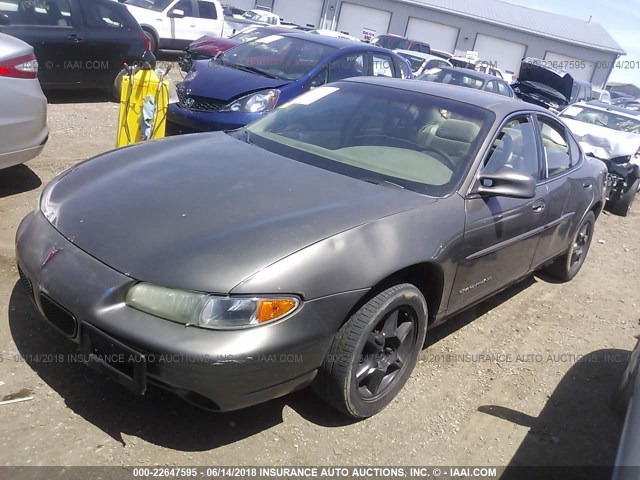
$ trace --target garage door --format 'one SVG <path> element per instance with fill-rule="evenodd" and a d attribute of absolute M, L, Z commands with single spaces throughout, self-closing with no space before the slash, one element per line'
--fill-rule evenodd
<path fill-rule="evenodd" d="M 392 12 L 343 2 L 341 5 L 338 22 L 338 31 L 345 32 L 357 38 L 364 39 L 363 31 L 375 32 L 375 35 L 387 34 Z"/>
<path fill-rule="evenodd" d="M 273 12 L 277 14 L 284 20 L 288 22 L 292 22 L 304 26 L 311 25 L 317 28 L 319 27 L 324 0 L 307 0 L 303 1 L 297 0 L 275 0 L 273 8 Z"/>
<path fill-rule="evenodd" d="M 245 10 L 250 10 L 255 8 L 256 4 L 256 0 L 231 0 L 228 2 L 222 2 L 224 3 L 231 6 Z"/>
<path fill-rule="evenodd" d="M 429 44 L 432 49 L 445 51 L 452 53 L 454 52 L 459 32 L 458 28 L 434 22 L 427 21 L 415 18 L 410 18 L 407 25 L 406 36 L 407 38 L 424 41 Z"/>
<path fill-rule="evenodd" d="M 553 52 L 547 52 L 545 56 L 545 60 L 549 60 L 555 66 L 557 61 L 558 68 L 559 67 L 570 73 L 574 78 L 590 82 L 595 68 L 595 64 L 578 58 L 557 54 Z"/>
<path fill-rule="evenodd" d="M 507 74 L 512 75 L 515 81 L 519 72 L 521 62 L 526 53 L 526 45 L 509 41 L 486 35 L 478 34 L 476 40 L 473 50 L 478 52 L 478 56 L 479 60 L 492 64 L 496 63 L 498 68 Z"/>

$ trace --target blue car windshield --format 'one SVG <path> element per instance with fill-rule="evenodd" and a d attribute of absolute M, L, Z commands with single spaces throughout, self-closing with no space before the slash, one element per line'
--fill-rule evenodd
<path fill-rule="evenodd" d="M 278 35 L 271 35 L 245 43 L 225 52 L 222 61 L 225 65 L 245 70 L 249 70 L 275 78 L 286 80 L 297 80 L 305 75 L 337 49 L 333 47 L 314 42 L 297 38 Z"/>
<path fill-rule="evenodd" d="M 495 115 L 488 110 L 469 104 L 403 89 L 357 82 L 336 82 L 315 89 L 292 100 L 246 128 L 246 140 L 269 151 L 322 168 L 376 183 L 383 183 L 433 196 L 444 196 L 452 192 L 471 166 L 488 131 L 495 120 Z"/>

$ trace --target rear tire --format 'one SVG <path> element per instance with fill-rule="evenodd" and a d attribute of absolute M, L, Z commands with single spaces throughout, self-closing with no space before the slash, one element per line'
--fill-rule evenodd
<path fill-rule="evenodd" d="M 640 178 L 634 182 L 626 192 L 622 195 L 618 201 L 612 204 L 610 208 L 611 212 L 617 215 L 624 217 L 628 215 L 635 200 L 636 195 L 640 186 Z"/>
<path fill-rule="evenodd" d="M 567 252 L 557 259 L 545 269 L 547 273 L 559 281 L 566 282 L 571 280 L 575 277 L 582 267 L 588 253 L 593 236 L 595 224 L 595 214 L 591 210 L 584 218 L 577 231 Z"/>
<path fill-rule="evenodd" d="M 403 387 L 414 368 L 419 354 L 424 344 L 427 326 L 427 304 L 421 292 L 412 284 L 400 284 L 383 291 L 363 305 L 339 330 L 312 386 L 317 394 L 336 409 L 353 418 L 361 419 L 374 415 L 386 407 Z"/>

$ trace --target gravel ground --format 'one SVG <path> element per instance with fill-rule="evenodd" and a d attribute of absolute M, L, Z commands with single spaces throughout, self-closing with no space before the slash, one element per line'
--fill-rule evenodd
<path fill-rule="evenodd" d="M 29 164 L 0 172 L 0 397 L 32 395 L 33 400 L 0 406 L 0 465 L 368 465 L 610 465 L 614 458 L 622 423 L 609 409 L 610 396 L 640 329 L 636 290 L 639 283 L 640 213 L 634 212 L 625 219 L 605 213 L 599 218 L 589 257 L 580 275 L 568 284 L 554 284 L 534 276 L 428 333 L 428 344 L 408 384 L 390 407 L 375 417 L 354 423 L 332 411 L 306 390 L 238 413 L 216 414 L 202 411 L 167 393 L 152 389 L 145 397 L 137 397 L 83 365 L 55 362 L 55 356 L 75 353 L 72 345 L 42 320 L 18 282 L 13 249 L 15 231 L 21 219 L 34 208 L 42 187 L 57 173 L 82 160 L 114 147 L 118 106 L 98 96 L 72 94 L 53 97 L 49 112 L 50 140 L 43 153 Z"/>

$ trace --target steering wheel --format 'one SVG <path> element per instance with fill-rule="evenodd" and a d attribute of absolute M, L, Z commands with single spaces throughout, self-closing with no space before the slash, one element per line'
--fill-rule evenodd
<path fill-rule="evenodd" d="M 453 172 L 455 172 L 457 168 L 454 162 L 448 153 L 436 148 L 432 147 L 424 147 L 419 151 L 434 153 L 442 163 L 446 166 Z"/>

